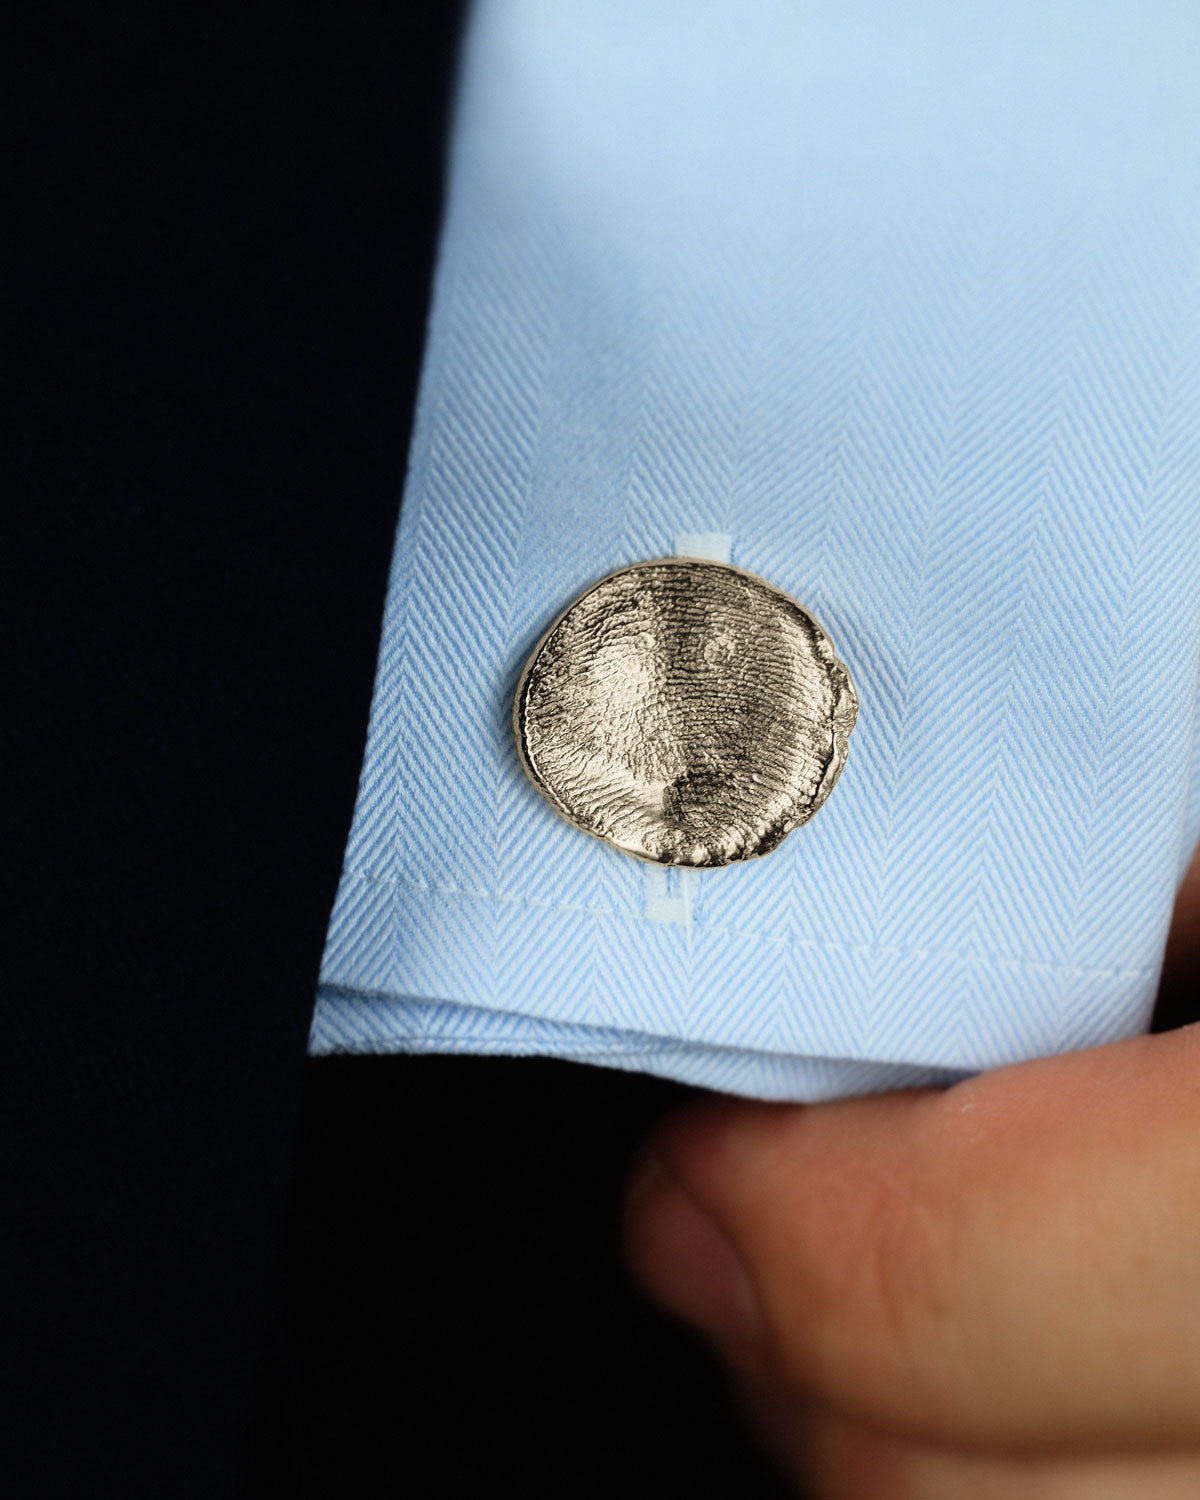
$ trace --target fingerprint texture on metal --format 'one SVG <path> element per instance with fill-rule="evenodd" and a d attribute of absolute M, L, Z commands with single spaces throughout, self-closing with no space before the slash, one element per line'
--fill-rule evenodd
<path fill-rule="evenodd" d="M 819 810 L 840 775 L 857 712 L 856 692 L 825 631 L 799 603 L 760 578 L 722 563 L 670 557 L 636 564 L 599 580 L 563 612 L 537 644 L 521 675 L 512 712 L 519 755 L 529 776 L 556 809 L 577 827 L 640 859 L 668 865 L 715 867 L 766 854 Z"/>

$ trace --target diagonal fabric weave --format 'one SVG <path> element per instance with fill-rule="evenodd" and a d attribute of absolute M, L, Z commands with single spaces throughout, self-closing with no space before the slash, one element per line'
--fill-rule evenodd
<path fill-rule="evenodd" d="M 806 1098 L 929 1081 L 1141 1030 L 1151 1005 L 1174 892 L 1200 824 L 1200 11 L 1191 0 L 1039 0 L 982 8 L 951 0 L 489 0 L 473 15 L 455 129 L 449 203 L 360 792 L 322 970 L 311 1049 L 539 1052 L 649 1070 L 753 1095 Z M 854 676 L 862 706 L 844 777 L 826 809 L 766 861 L 690 876 L 647 869 L 563 824 L 521 774 L 510 735 L 509 703 L 520 665 L 547 622 L 590 582 L 620 566 L 670 552 L 684 534 L 794 594 L 823 621 Z"/>

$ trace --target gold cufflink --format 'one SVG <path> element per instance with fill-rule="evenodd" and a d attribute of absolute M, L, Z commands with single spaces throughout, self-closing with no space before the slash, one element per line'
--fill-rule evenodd
<path fill-rule="evenodd" d="M 513 712 L 517 749 L 528 776 L 559 813 L 577 827 L 644 861 L 676 866 L 715 867 L 767 854 L 820 809 L 842 771 L 859 704 L 852 681 L 823 628 L 798 602 L 763 579 L 721 562 L 667 557 L 618 570 L 591 586 L 556 619 L 533 650 L 518 683 Z"/>

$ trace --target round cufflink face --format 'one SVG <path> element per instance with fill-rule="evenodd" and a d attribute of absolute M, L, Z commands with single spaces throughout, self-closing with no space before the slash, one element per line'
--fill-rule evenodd
<path fill-rule="evenodd" d="M 767 854 L 822 807 L 842 770 L 858 706 L 853 684 L 823 628 L 798 602 L 756 576 L 718 562 L 671 557 L 624 568 L 597 582 L 564 611 L 540 640 L 520 675 L 513 711 L 517 747 L 527 774 L 558 812 L 579 828 L 638 858 L 665 865 L 716 867 Z"/>

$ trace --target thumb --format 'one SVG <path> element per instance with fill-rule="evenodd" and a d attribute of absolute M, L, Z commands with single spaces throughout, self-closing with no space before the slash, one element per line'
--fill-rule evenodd
<path fill-rule="evenodd" d="M 743 1375 L 876 1428 L 924 1441 L 994 1448 L 1195 1443 L 1200 1427 L 1200 1028 L 1188 1029 L 997 1070 L 942 1092 L 907 1092 L 803 1108 L 714 1099 L 675 1118 L 655 1138 L 626 1208 L 627 1243 L 634 1269 L 651 1295 L 710 1334 Z"/>

